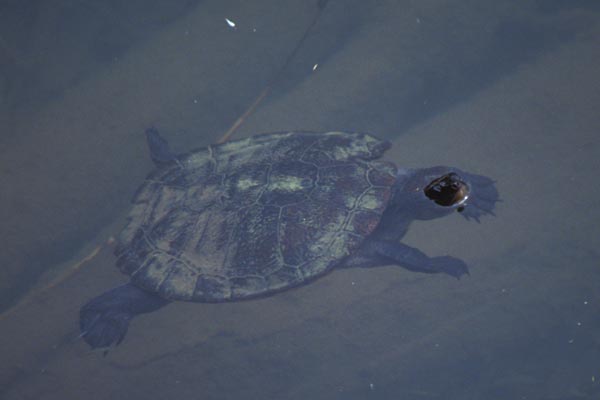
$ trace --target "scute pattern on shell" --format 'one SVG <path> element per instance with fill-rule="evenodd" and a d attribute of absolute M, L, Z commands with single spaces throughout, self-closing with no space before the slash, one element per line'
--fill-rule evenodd
<path fill-rule="evenodd" d="M 226 301 L 261 295 L 295 286 L 324 273 L 349 254 L 375 229 L 389 200 L 396 173 L 395 165 L 377 160 L 390 144 L 365 134 L 338 132 L 321 133 L 289 132 L 261 135 L 196 150 L 180 156 L 173 162 L 152 172 L 136 193 L 128 223 L 121 233 L 116 251 L 119 269 L 130 275 L 133 283 L 168 299 L 198 301 Z"/>

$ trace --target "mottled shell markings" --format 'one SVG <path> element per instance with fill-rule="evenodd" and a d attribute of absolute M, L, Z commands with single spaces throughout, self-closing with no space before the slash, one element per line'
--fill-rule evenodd
<path fill-rule="evenodd" d="M 253 187 L 257 187 L 263 184 L 259 181 L 246 178 L 244 178 L 237 181 L 237 189 L 243 191 Z"/>
<path fill-rule="evenodd" d="M 269 184 L 269 189 L 273 190 L 292 191 L 296 191 L 304 189 L 303 180 L 300 178 L 293 176 L 288 176 L 286 177 L 281 177 L 278 179 L 272 180 Z"/>
<path fill-rule="evenodd" d="M 122 271 L 131 275 L 132 283 L 172 300 L 223 301 L 260 295 L 294 286 L 325 272 L 354 250 L 377 225 L 388 202 L 395 177 L 395 167 L 375 161 L 389 147 L 388 143 L 364 134 L 338 132 L 320 133 L 288 132 L 256 136 L 201 149 L 179 156 L 176 162 L 154 170 L 138 190 L 128 224 L 121 234 L 116 252 L 119 258 L 117 264 Z"/>

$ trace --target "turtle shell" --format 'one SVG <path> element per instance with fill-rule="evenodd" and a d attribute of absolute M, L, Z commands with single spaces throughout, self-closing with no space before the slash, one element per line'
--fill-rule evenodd
<path fill-rule="evenodd" d="M 131 283 L 168 299 L 210 302 L 233 300 L 266 294 L 298 285 L 325 273 L 356 249 L 376 227 L 389 201 L 396 174 L 396 167 L 390 163 L 376 161 L 391 144 L 365 134 L 338 132 L 319 133 L 289 132 L 260 135 L 200 149 L 182 155 L 151 173 L 135 194 L 128 223 L 120 235 L 116 251 L 118 268 L 131 276 Z"/>

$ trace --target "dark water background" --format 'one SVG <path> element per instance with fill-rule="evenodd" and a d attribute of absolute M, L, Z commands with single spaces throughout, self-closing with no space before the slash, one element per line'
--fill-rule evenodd
<path fill-rule="evenodd" d="M 600 250 L 599 230 L 600 111 L 600 3 L 591 0 L 449 1 L 190 1 L 8 1 L 0 3 L 0 240 L 0 399 L 153 399 L 176 398 L 227 399 L 596 399 L 600 397 Z M 262 132 L 299 129 L 368 131 L 395 143 L 386 157 L 404 166 L 453 165 L 495 178 L 502 197 L 496 216 L 479 224 L 465 222 L 460 216 L 414 224 L 404 241 L 432 255 L 453 254 L 471 264 L 471 276 L 458 282 L 446 276 L 426 276 L 391 267 L 337 271 L 308 286 L 260 300 L 216 305 L 178 303 L 135 320 L 125 341 L 106 357 L 92 352 L 77 337 L 78 308 L 87 300 L 127 279 L 115 269 L 110 237 L 117 234 L 128 212 L 130 196 L 151 167 L 142 132 L 147 126 L 156 125 L 179 151 L 216 142 L 266 87 L 272 88 L 255 112 L 243 122 L 235 138 Z M 236 23 L 235 30 L 227 25 L 225 17 Z"/>

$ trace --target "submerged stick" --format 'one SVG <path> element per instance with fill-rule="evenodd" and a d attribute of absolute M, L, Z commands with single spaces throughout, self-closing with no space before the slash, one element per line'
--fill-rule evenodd
<path fill-rule="evenodd" d="M 321 14 L 329 0 L 319 0 L 317 5 L 319 9 L 315 16 L 299 41 L 293 50 L 286 59 L 283 65 L 268 83 L 264 89 L 260 93 L 246 110 L 232 125 L 221 137 L 217 142 L 219 144 L 223 143 L 229 140 L 235 132 L 256 109 L 264 99 L 270 92 L 275 85 L 281 78 L 302 46 L 312 30 L 318 21 Z"/>
<path fill-rule="evenodd" d="M 110 237 L 106 242 L 97 246 L 86 256 L 66 269 L 58 276 L 42 287 L 35 288 L 20 299 L 20 301 L 10 308 L 0 314 L 0 321 L 9 316 L 16 310 L 17 310 L 23 305 L 30 303 L 33 298 L 40 293 L 42 293 L 60 284 L 80 270 L 82 266 L 94 259 L 104 247 L 114 243 L 114 238 Z"/>

